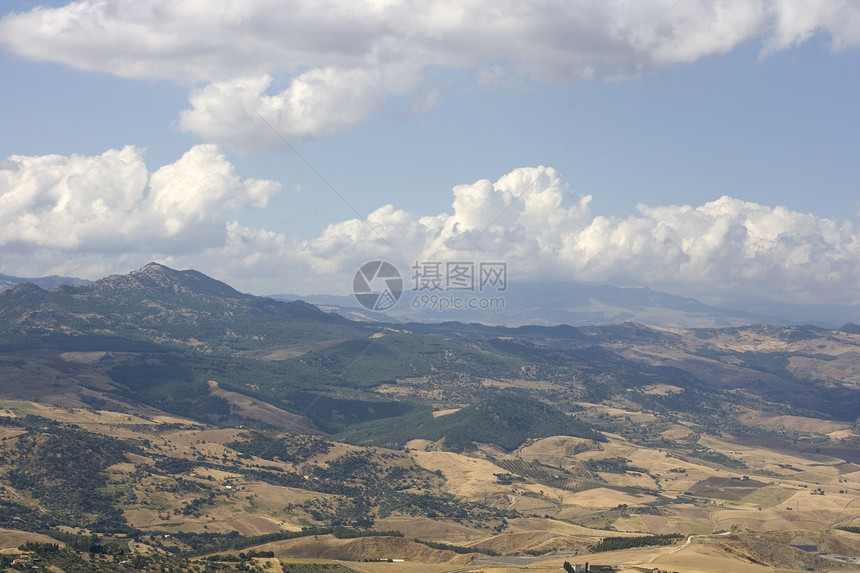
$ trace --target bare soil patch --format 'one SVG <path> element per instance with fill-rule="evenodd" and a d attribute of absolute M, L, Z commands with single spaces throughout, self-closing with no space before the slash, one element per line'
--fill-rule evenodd
<path fill-rule="evenodd" d="M 327 349 L 342 343 L 346 339 L 338 339 L 334 340 L 330 340 L 283 347 L 271 348 L 259 350 L 238 352 L 237 355 L 266 361 L 285 360 L 298 357 L 311 352 Z"/>
<path fill-rule="evenodd" d="M 56 543 L 63 547 L 64 544 L 46 535 L 35 533 L 3 528 L 0 528 L 0 552 L 7 553 L 12 550 L 17 554 L 17 548 L 27 542 L 44 543 Z"/>
<path fill-rule="evenodd" d="M 690 488 L 689 493 L 693 495 L 718 499 L 734 501 L 739 501 L 768 484 L 752 479 L 745 480 L 741 478 L 727 477 L 710 477 L 695 484 Z"/>

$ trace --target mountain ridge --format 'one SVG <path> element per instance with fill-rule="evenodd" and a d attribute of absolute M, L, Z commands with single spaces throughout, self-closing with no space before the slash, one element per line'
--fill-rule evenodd
<path fill-rule="evenodd" d="M 126 274 L 115 274 L 95 281 L 87 285 L 76 287 L 72 286 L 66 287 L 67 292 L 82 293 L 88 291 L 107 292 L 119 290 L 130 290 L 134 289 L 151 290 L 167 289 L 178 293 L 182 292 L 187 293 L 209 294 L 220 297 L 240 299 L 254 296 L 242 293 L 225 283 L 192 269 L 176 270 L 156 262 L 151 262 L 137 270 Z"/>
<path fill-rule="evenodd" d="M 55 275 L 27 278 L 8 275 L 0 273 L 0 293 L 19 284 L 28 283 L 34 284 L 44 289 L 48 289 L 62 285 L 83 286 L 92 282 L 91 280 Z"/>
<path fill-rule="evenodd" d="M 315 340 L 315 336 L 336 338 L 338 328 L 348 327 L 351 322 L 302 301 L 286 302 L 242 293 L 222 282 L 194 270 L 178 271 L 157 263 L 149 264 L 126 275 L 113 275 L 83 286 L 62 285 L 46 290 L 30 283 L 23 283 L 0 293 L 0 341 L 24 340 L 34 343 L 38 340 L 100 335 L 138 340 L 143 339 L 211 350 L 218 348 L 237 351 L 250 350 L 264 346 Z M 286 323 L 292 324 L 291 330 L 283 327 Z"/>

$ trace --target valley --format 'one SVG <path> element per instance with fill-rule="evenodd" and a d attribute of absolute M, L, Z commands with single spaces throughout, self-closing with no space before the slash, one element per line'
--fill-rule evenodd
<path fill-rule="evenodd" d="M 390 325 L 352 322 L 299 302 L 281 302 L 244 295 L 205 275 L 152 264 L 130 274 L 48 291 L 22 284 L 0 294 L 0 558 L 5 568 L 24 551 L 42 570 L 81 571 L 145 570 L 374 571 L 563 571 L 564 563 L 605 564 L 620 572 L 851 571 L 860 567 L 859 330 L 854 324 L 831 330 L 809 326 L 757 326 L 684 330 L 629 323 L 596 327 L 499 327 L 459 323 Z"/>

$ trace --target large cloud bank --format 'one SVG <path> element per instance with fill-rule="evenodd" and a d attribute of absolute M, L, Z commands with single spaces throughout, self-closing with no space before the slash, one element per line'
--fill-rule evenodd
<path fill-rule="evenodd" d="M 838 50 L 860 43 L 860 4 L 843 0 L 658 0 L 554 1 L 484 0 L 427 2 L 418 0 L 328 1 L 236 0 L 212 3 L 189 0 L 84 0 L 57 8 L 40 8 L 0 19 L 0 41 L 7 51 L 32 60 L 59 62 L 77 69 L 106 72 L 126 78 L 175 81 L 191 86 L 190 108 L 181 113 L 178 126 L 206 140 L 246 150 L 284 146 L 260 117 L 291 141 L 345 129 L 362 122 L 393 97 L 408 96 L 417 110 L 433 103 L 440 87 L 432 84 L 438 70 L 465 70 L 473 83 L 509 83 L 529 79 L 561 81 L 589 78 L 617 79 L 726 52 L 744 41 L 758 40 L 763 55 L 796 46 L 819 34 L 829 36 L 831 49 Z"/>
<path fill-rule="evenodd" d="M 517 169 L 494 182 L 483 180 L 454 188 L 450 212 L 421 216 L 386 204 L 363 219 L 352 219 L 328 225 L 318 237 L 304 242 L 239 222 L 239 210 L 263 208 L 280 187 L 274 182 L 241 178 L 215 146 L 200 144 L 174 163 L 148 173 L 140 149 L 129 147 L 92 157 L 74 156 L 12 157 L 0 163 L 0 249 L 4 253 L 0 272 L 26 277 L 56 273 L 95 279 L 112 272 L 125 272 L 154 259 L 182 268 L 194 267 L 251 292 L 348 293 L 355 269 L 368 260 L 383 258 L 396 263 L 405 276 L 414 261 L 446 261 L 507 262 L 511 281 L 559 280 L 646 286 L 704 298 L 773 298 L 792 302 L 856 304 L 860 283 L 860 234 L 850 223 L 724 197 L 700 206 L 639 206 L 637 213 L 622 219 L 591 214 L 588 196 L 574 195 L 556 170 L 538 167 Z"/>

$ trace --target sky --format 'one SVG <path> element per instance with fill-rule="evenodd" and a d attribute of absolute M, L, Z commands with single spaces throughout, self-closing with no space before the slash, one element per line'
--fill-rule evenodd
<path fill-rule="evenodd" d="M 846 0 L 457 1 L 107 0 L 36 2 L 12 0 L 0 8 L 0 273 L 17 276 L 63 275 L 94 279 L 139 268 L 151 261 L 199 270 L 252 294 L 348 294 L 357 268 L 369 260 L 389 260 L 407 277 L 415 262 L 505 262 L 512 283 L 571 282 L 648 287 L 712 302 L 765 299 L 794 303 L 860 304 L 860 4 Z"/>

